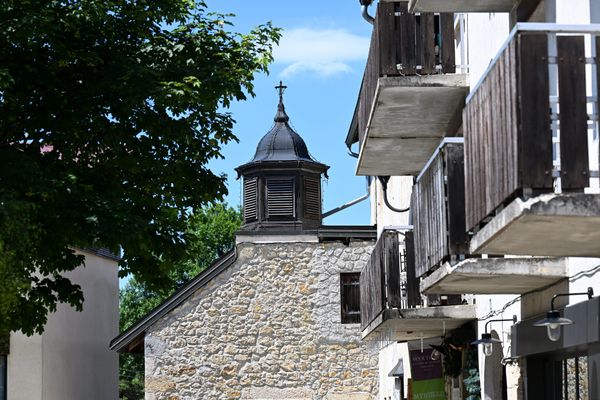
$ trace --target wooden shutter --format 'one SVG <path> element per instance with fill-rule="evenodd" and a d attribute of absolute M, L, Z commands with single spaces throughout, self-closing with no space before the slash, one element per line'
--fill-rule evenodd
<path fill-rule="evenodd" d="M 360 288 L 359 284 L 360 278 L 360 272 L 353 273 L 340 273 L 340 290 L 341 312 L 341 324 L 354 323 L 360 323 Z"/>
<path fill-rule="evenodd" d="M 267 211 L 268 217 L 295 217 L 294 180 L 291 178 L 285 178 L 283 179 L 267 179 Z"/>
<path fill-rule="evenodd" d="M 305 177 L 304 180 L 305 202 L 305 216 L 309 218 L 317 219 L 320 217 L 321 209 L 320 181 L 321 179 L 309 177 Z"/>
<path fill-rule="evenodd" d="M 245 222 L 249 222 L 257 220 L 258 217 L 257 212 L 257 178 L 250 179 L 245 179 L 244 182 L 243 200 L 244 208 L 244 218 Z"/>

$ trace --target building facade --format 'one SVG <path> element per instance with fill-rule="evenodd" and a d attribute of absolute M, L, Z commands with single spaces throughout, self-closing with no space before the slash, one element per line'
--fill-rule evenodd
<path fill-rule="evenodd" d="M 599 398 L 597 298 L 588 294 L 588 286 L 598 291 L 600 214 L 598 114 L 598 44 L 600 3 L 593 0 L 537 0 L 457 1 L 415 0 L 380 3 L 366 10 L 374 13 L 371 47 L 356 108 L 346 142 L 349 147 L 356 143 L 357 175 L 371 176 L 372 221 L 377 222 L 380 244 L 386 235 L 397 235 L 400 248 L 380 246 L 402 268 L 397 278 L 380 283 L 365 281 L 366 286 L 383 285 L 385 293 L 405 293 L 405 302 L 398 303 L 394 297 L 362 298 L 361 309 L 371 311 L 363 320 L 363 339 L 380 343 L 382 362 L 389 366 L 403 353 L 405 387 L 411 372 L 404 353 L 393 350 L 399 340 L 408 342 L 430 338 L 435 343 L 451 343 L 453 333 L 469 324 L 476 326 L 475 338 L 496 339 L 488 346 L 479 345 L 477 366 L 481 399 L 588 399 Z M 448 376 L 447 398 L 464 399 L 473 385 L 463 362 L 461 376 Z M 380 398 L 399 398 L 401 394 L 384 371 L 380 371 Z M 570 323 L 560 327 L 557 320 L 543 321 L 551 307 Z M 551 341 L 543 324 L 556 324 L 561 337 Z M 458 347 L 463 355 L 474 346 L 464 337 Z M 368 263 L 366 271 L 387 269 L 383 262 Z M 401 258 L 414 249 L 414 260 Z M 372 2 L 361 1 L 365 8 Z"/>
<path fill-rule="evenodd" d="M 237 234 L 235 248 L 113 341 L 111 347 L 116 351 L 144 352 L 146 370 L 145 391 L 147 400 L 178 399 L 347 399 L 364 400 L 377 399 L 378 383 L 377 355 L 370 354 L 360 336 L 359 275 L 371 254 L 376 234 L 374 227 L 329 227 L 321 225 L 321 176 L 329 168 L 311 157 L 302 138 L 290 127 L 280 93 L 280 101 L 273 128 L 260 140 L 253 160 L 237 168 L 244 185 L 244 226 Z"/>
<path fill-rule="evenodd" d="M 43 334 L 30 336 L 17 332 L 10 333 L 6 355 L 0 355 L 4 364 L 0 371 L 4 385 L 0 384 L 0 399 L 15 400 L 55 400 L 76 399 L 105 400 L 118 398 L 118 356 L 108 348 L 108 344 L 119 328 L 118 309 L 118 258 L 105 250 L 77 250 L 85 255 L 85 267 L 78 268 L 65 275 L 74 282 L 80 285 L 85 295 L 83 311 L 78 312 L 68 305 L 59 304 L 56 311 L 48 316 L 48 320 Z"/>

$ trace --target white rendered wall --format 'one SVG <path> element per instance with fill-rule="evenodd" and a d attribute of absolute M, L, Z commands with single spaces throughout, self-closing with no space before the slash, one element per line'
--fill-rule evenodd
<path fill-rule="evenodd" d="M 409 212 L 399 213 L 391 210 L 385 205 L 381 183 L 378 179 L 374 179 L 371 184 L 371 215 L 372 223 L 377 224 L 378 232 L 379 236 L 386 226 L 393 226 L 408 225 L 409 221 Z M 389 203 L 394 207 L 400 209 L 409 207 L 412 190 L 412 186 L 413 176 L 395 176 L 390 178 L 387 191 Z"/>
<path fill-rule="evenodd" d="M 78 312 L 66 304 L 59 305 L 56 312 L 50 315 L 43 335 L 28 337 L 17 333 L 10 336 L 10 353 L 8 357 L 8 400 L 113 400 L 118 398 L 118 356 L 108 348 L 110 340 L 118 334 L 118 270 L 116 261 L 86 253 L 86 268 L 78 268 L 66 275 L 74 282 L 81 285 L 85 298 L 83 312 Z"/>
<path fill-rule="evenodd" d="M 590 1 L 598 1 L 596 0 L 555 0 L 555 3 L 550 0 L 545 0 L 548 2 L 547 7 L 547 11 L 551 10 L 553 4 L 555 4 L 556 15 L 556 23 L 563 24 L 586 24 L 590 23 Z M 552 19 L 548 19 L 550 22 Z M 547 16 L 551 17 L 551 15 Z"/>
<path fill-rule="evenodd" d="M 42 400 L 42 337 L 39 335 L 28 337 L 20 333 L 13 333 L 10 337 L 10 345 L 9 354 L 7 360 L 7 400 Z"/>
<path fill-rule="evenodd" d="M 512 321 L 496 322 L 488 324 L 488 331 L 496 338 L 502 340 L 502 344 L 494 346 L 493 353 L 489 359 L 484 355 L 482 346 L 479 346 L 479 362 L 482 400 L 494 400 L 501 397 L 501 380 L 502 364 L 500 363 L 503 358 L 510 357 L 510 338 Z M 478 325 L 478 336 L 485 332 L 485 324 L 491 319 L 510 319 L 517 315 L 517 320 L 521 320 L 521 305 L 514 295 L 481 295 L 476 297 Z M 509 365 L 507 369 L 507 391 L 508 399 L 515 400 L 523 398 L 519 394 L 522 389 L 520 382 L 520 373 L 518 365 Z"/>
<path fill-rule="evenodd" d="M 490 63 L 497 54 L 509 35 L 509 17 L 508 13 L 470 13 L 465 16 L 466 21 L 467 43 L 468 48 L 469 80 L 470 87 L 473 88 L 484 74 Z"/>
<path fill-rule="evenodd" d="M 392 343 L 379 351 L 379 375 L 380 379 L 379 394 L 379 399 L 381 400 L 385 399 L 400 400 L 399 395 L 395 389 L 395 382 L 396 378 L 387 376 L 396 365 L 399 359 L 403 359 L 404 371 L 404 384 L 411 377 L 410 373 L 408 347 L 405 343 Z M 405 397 L 407 393 L 407 388 L 405 385 L 404 390 Z"/>

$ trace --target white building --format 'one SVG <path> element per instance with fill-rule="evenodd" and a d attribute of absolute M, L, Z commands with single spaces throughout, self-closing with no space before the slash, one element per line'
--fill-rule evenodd
<path fill-rule="evenodd" d="M 402 284 L 407 289 L 399 307 L 392 295 L 385 298 L 379 311 L 363 322 L 363 340 L 380 343 L 380 399 L 399 398 L 399 391 L 387 374 L 404 350 L 396 342 L 431 338 L 436 341 L 469 320 L 477 322 L 478 337 L 487 332 L 500 341 L 486 357 L 480 345 L 478 361 L 483 399 L 562 399 L 565 392 L 574 399 L 600 398 L 600 335 L 598 298 L 587 297 L 588 286 L 600 292 L 600 215 L 598 115 L 598 58 L 600 24 L 600 2 L 596 0 L 412 0 L 405 2 L 379 2 L 374 17 L 374 35 L 358 101 L 346 144 L 357 149 L 357 175 L 385 178 L 371 180 L 372 221 L 378 225 L 378 232 L 400 232 L 400 244 L 405 236 L 414 235 L 415 261 L 407 260 L 399 281 L 385 280 L 383 291 L 391 294 Z M 548 339 L 545 328 L 532 325 L 545 317 L 555 294 L 584 293 L 556 298 L 555 308 L 574 323 L 560 328 L 561 336 L 556 342 Z M 464 372 L 446 391 L 448 398 L 465 398 Z M 404 359 L 405 381 L 412 371 Z M 388 268 L 383 263 L 365 268 Z M 392 212 L 410 206 L 410 211 Z M 367 7 L 372 1 L 360 1 Z"/>
<path fill-rule="evenodd" d="M 118 278 L 118 259 L 106 251 L 100 250 L 81 250 L 85 257 L 85 267 L 80 267 L 65 275 L 73 282 L 81 286 L 85 299 L 82 313 L 67 305 L 59 304 L 55 313 L 49 314 L 44 333 L 40 335 L 26 336 L 21 333 L 10 333 L 8 354 L 0 355 L 0 400 L 109 400 L 118 398 L 118 356 L 109 349 L 109 342 L 118 332 L 119 313 L 118 308 L 119 291 Z"/>

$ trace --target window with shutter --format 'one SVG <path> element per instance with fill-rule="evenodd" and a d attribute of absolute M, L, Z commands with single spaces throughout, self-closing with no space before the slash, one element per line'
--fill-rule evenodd
<path fill-rule="evenodd" d="M 340 289 L 341 311 L 341 324 L 360 323 L 360 285 L 359 287 L 360 272 L 354 273 L 340 273 Z"/>
<path fill-rule="evenodd" d="M 244 218 L 245 222 L 249 222 L 257 220 L 258 217 L 257 212 L 257 178 L 250 179 L 245 179 L 244 182 L 243 200 L 244 208 Z"/>
<path fill-rule="evenodd" d="M 320 185 L 320 180 L 316 178 L 306 177 L 304 179 L 305 203 L 305 217 L 317 219 L 320 217 L 321 206 Z"/>
<path fill-rule="evenodd" d="M 294 179 L 290 178 L 283 179 L 267 179 L 267 213 L 269 218 L 274 217 L 295 217 Z"/>

